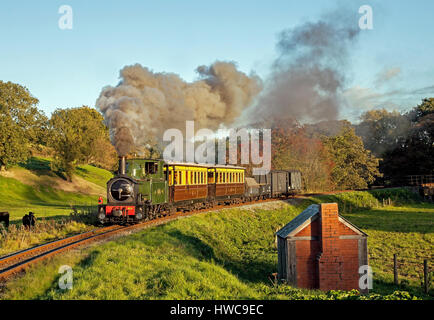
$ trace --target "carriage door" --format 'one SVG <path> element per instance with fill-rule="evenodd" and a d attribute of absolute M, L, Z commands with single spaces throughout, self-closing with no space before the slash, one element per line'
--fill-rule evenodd
<path fill-rule="evenodd" d="M 216 169 L 214 168 L 212 169 L 208 169 L 207 173 L 208 175 L 208 200 L 213 201 L 215 200 L 216 192 Z"/>

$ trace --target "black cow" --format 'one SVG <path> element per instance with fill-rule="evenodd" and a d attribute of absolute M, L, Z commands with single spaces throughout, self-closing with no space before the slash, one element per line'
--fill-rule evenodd
<path fill-rule="evenodd" d="M 0 212 L 0 223 L 3 222 L 4 222 L 5 227 L 8 228 L 9 226 L 9 213 L 7 212 Z"/>
<path fill-rule="evenodd" d="M 27 214 L 22 218 L 22 222 L 26 229 L 30 229 L 35 226 L 36 218 L 33 212 L 29 212 L 29 214 Z"/>

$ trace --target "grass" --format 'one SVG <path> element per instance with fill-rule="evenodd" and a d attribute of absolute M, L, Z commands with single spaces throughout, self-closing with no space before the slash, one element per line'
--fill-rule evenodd
<path fill-rule="evenodd" d="M 70 215 L 72 205 L 91 205 L 97 202 L 97 196 L 89 193 L 70 192 L 59 189 L 47 184 L 41 184 L 35 185 L 30 181 L 26 181 L 27 177 L 42 176 L 42 180 L 51 178 L 55 176 L 55 181 L 61 184 L 63 180 L 50 171 L 50 159 L 33 157 L 26 163 L 11 169 L 17 175 L 24 177 L 20 180 L 5 176 L 0 176 L 0 207 L 0 211 L 7 211 L 10 213 L 12 224 L 21 220 L 22 216 L 30 211 L 34 212 L 37 217 L 48 217 L 61 219 Z M 89 182 L 105 188 L 105 183 L 112 177 L 111 173 L 105 170 L 87 165 L 77 167 L 76 172 L 76 176 L 80 177 Z"/>
<path fill-rule="evenodd" d="M 434 206 L 421 203 L 408 191 L 394 190 L 385 192 L 357 192 L 309 198 L 296 205 L 282 204 L 274 208 L 261 207 L 226 209 L 179 220 L 81 251 L 53 258 L 9 283 L 0 296 L 4 299 L 350 299 L 361 298 L 354 292 L 323 292 L 298 289 L 285 285 L 274 286 L 268 277 L 277 269 L 277 253 L 274 241 L 274 232 L 292 219 L 310 204 L 326 201 L 337 201 L 345 216 L 369 235 L 368 246 L 370 262 L 374 272 L 374 289 L 369 299 L 396 299 L 427 298 L 420 289 L 419 276 L 420 272 L 416 265 L 401 267 L 400 272 L 402 285 L 394 287 L 390 262 L 394 253 L 398 253 L 400 258 L 421 264 L 423 258 L 432 259 L 434 236 Z M 62 264 L 69 264 L 74 270 L 74 288 L 69 291 L 60 290 L 57 283 L 60 276 L 57 271 Z M 381 198 L 393 197 L 394 206 L 382 206 Z"/>
<path fill-rule="evenodd" d="M 42 219 L 37 224 L 31 231 L 26 230 L 23 226 L 12 225 L 7 232 L 1 225 L 0 228 L 0 256 L 31 247 L 57 239 L 62 238 L 88 230 L 96 228 L 82 222 L 69 219 L 50 220 Z"/>
<path fill-rule="evenodd" d="M 100 186 L 106 188 L 107 181 L 111 179 L 114 175 L 112 173 L 104 169 L 99 168 L 89 165 L 81 165 L 76 167 L 75 174 L 76 175 L 81 177 L 88 181 Z"/>
<path fill-rule="evenodd" d="M 8 231 L 4 230 L 3 224 L 0 224 L 0 255 L 23 249 L 53 240 L 93 229 L 91 215 L 82 213 L 95 209 L 98 197 L 94 194 L 75 192 L 70 192 L 57 188 L 66 182 L 58 174 L 51 171 L 49 158 L 33 157 L 26 162 L 12 168 L 7 172 L 0 175 L 0 211 L 9 211 L 11 224 Z M 86 165 L 76 167 L 76 176 L 81 178 L 79 186 L 85 190 L 87 184 L 95 190 L 94 184 L 104 191 L 106 181 L 112 177 L 111 173 L 105 170 Z M 36 228 L 29 233 L 22 227 L 21 218 L 30 211 L 34 212 L 37 219 Z"/>

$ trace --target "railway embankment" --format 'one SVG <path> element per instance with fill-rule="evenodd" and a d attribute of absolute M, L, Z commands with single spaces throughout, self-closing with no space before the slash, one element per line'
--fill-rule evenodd
<path fill-rule="evenodd" d="M 2 298 L 79 299 L 281 299 L 331 299 L 362 298 L 353 293 L 327 293 L 297 289 L 286 285 L 275 286 L 270 279 L 277 267 L 277 258 L 274 235 L 276 230 L 291 220 L 309 204 L 323 202 L 338 202 L 342 214 L 369 235 L 368 244 L 369 260 L 374 272 L 374 287 L 368 299 L 388 299 L 429 298 L 421 289 L 420 282 L 424 259 L 432 259 L 432 250 L 434 243 L 434 205 L 420 201 L 417 195 L 403 189 L 339 193 L 335 195 L 319 195 L 282 201 L 273 201 L 233 208 L 221 209 L 181 219 L 81 250 L 75 250 L 55 257 L 31 268 L 22 276 L 10 281 L 2 290 Z M 70 265 L 74 272 L 74 286 L 72 290 L 61 290 L 58 285 L 60 265 Z M 393 278 L 393 254 L 399 254 L 399 286 L 394 285 Z"/>

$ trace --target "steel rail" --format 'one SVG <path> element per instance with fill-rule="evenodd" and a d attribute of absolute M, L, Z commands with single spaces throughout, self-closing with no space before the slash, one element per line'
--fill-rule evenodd
<path fill-rule="evenodd" d="M 14 274 L 24 270 L 31 265 L 37 262 L 52 256 L 76 247 L 93 242 L 121 233 L 163 224 L 177 219 L 211 211 L 254 204 L 264 202 L 275 201 L 275 199 L 266 199 L 262 200 L 228 205 L 217 205 L 211 208 L 198 209 L 187 212 L 178 212 L 174 214 L 165 216 L 155 219 L 128 226 L 111 226 L 104 228 L 97 229 L 77 235 L 54 241 L 7 255 L 0 258 L 0 281 L 4 281 Z"/>

